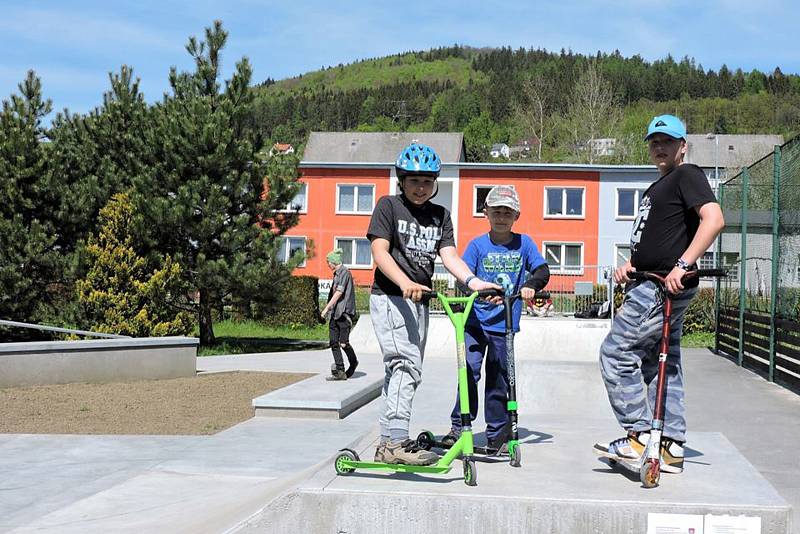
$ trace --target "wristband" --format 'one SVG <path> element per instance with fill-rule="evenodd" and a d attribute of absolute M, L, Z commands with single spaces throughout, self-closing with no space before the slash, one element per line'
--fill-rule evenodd
<path fill-rule="evenodd" d="M 468 289 L 469 287 L 469 283 L 474 279 L 478 277 L 475 275 L 470 275 L 465 279 L 464 284 Z"/>
<path fill-rule="evenodd" d="M 681 268 L 682 269 L 686 271 L 690 271 L 693 267 L 687 262 L 681 258 L 680 258 L 675 262 L 675 267 Z"/>

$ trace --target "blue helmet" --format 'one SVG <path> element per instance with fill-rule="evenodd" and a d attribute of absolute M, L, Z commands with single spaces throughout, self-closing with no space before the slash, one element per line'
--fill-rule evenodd
<path fill-rule="evenodd" d="M 408 174 L 421 174 L 436 177 L 440 174 L 441 168 L 441 160 L 434 150 L 426 145 L 416 143 L 412 143 L 403 149 L 398 156 L 395 166 L 398 177 L 403 177 Z"/>

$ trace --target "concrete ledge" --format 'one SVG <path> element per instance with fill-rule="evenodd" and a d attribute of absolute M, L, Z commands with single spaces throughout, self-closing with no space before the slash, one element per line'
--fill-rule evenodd
<path fill-rule="evenodd" d="M 194 376 L 196 371 L 196 354 L 199 343 L 198 338 L 178 337 L 158 337 L 154 338 L 137 338 L 17 343 L 0 344 L 0 387 L 6 387 L 83 382 L 108 382 L 150 379 L 161 379 Z"/>
<path fill-rule="evenodd" d="M 329 532 L 368 533 L 377 531 L 413 533 L 436 532 L 571 533 L 647 533 L 648 513 L 744 516 L 761 517 L 761 533 L 792 534 L 791 507 L 721 433 L 693 433 L 690 440 L 697 449 L 688 450 L 686 472 L 680 475 L 662 475 L 661 486 L 650 490 L 642 488 L 637 475 L 631 478 L 599 461 L 589 450 L 588 442 L 580 429 L 564 428 L 553 432 L 552 442 L 523 439 L 523 466 L 514 470 L 505 462 L 477 462 L 478 487 L 468 487 L 463 483 L 461 462 L 456 462 L 451 472 L 443 475 L 393 474 L 364 470 L 345 476 L 335 476 L 332 462 L 303 484 L 272 502 L 236 530 L 237 534 L 276 532 L 325 533 Z M 369 458 L 374 450 L 374 435 L 372 440 L 363 440 L 353 448 L 364 458 Z"/>
<path fill-rule="evenodd" d="M 378 397 L 380 394 L 384 379 L 383 374 L 379 377 L 358 371 L 353 378 L 345 381 L 327 381 L 325 375 L 320 374 L 256 398 L 252 402 L 256 416 L 291 417 L 308 417 L 341 419 Z"/>

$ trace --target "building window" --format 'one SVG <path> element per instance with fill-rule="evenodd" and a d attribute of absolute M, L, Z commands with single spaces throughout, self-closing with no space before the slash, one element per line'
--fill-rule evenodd
<path fill-rule="evenodd" d="M 304 255 L 302 263 L 298 264 L 298 267 L 305 267 L 306 241 L 306 237 L 285 236 L 281 238 L 281 244 L 278 253 L 278 259 L 282 262 L 287 262 L 293 257 L 298 254 Z"/>
<path fill-rule="evenodd" d="M 584 218 L 584 188 L 559 188 L 545 187 L 545 218 Z"/>
<path fill-rule="evenodd" d="M 473 200 L 474 198 L 473 209 L 473 216 L 479 217 L 484 215 L 483 212 L 485 205 L 486 198 L 489 192 L 495 185 L 476 185 L 474 188 Z M 515 189 L 516 186 L 510 185 L 508 186 Z M 501 185 L 507 185 L 506 183 Z"/>
<path fill-rule="evenodd" d="M 544 256 L 552 273 L 561 274 L 583 274 L 583 243 L 545 243 L 543 246 Z"/>
<path fill-rule="evenodd" d="M 307 183 L 301 183 L 300 188 L 297 193 L 292 200 L 286 206 L 283 211 L 288 212 L 292 212 L 307 213 Z"/>
<path fill-rule="evenodd" d="M 740 265 L 738 253 L 724 252 L 721 255 L 722 268 L 726 269 L 728 274 L 726 280 L 730 283 L 738 283 L 739 279 L 739 273 Z"/>
<path fill-rule="evenodd" d="M 798 254 L 797 261 L 796 269 L 795 270 L 796 282 L 800 282 L 800 254 Z"/>
<path fill-rule="evenodd" d="M 343 262 L 347 267 L 368 268 L 372 268 L 372 258 L 370 240 L 362 238 L 335 238 L 335 248 L 340 248 L 343 252 Z"/>
<path fill-rule="evenodd" d="M 615 246 L 615 267 L 618 268 L 622 266 L 630 260 L 631 252 L 630 245 L 624 245 L 620 244 Z"/>
<path fill-rule="evenodd" d="M 633 220 L 638 214 L 639 207 L 644 190 L 638 189 L 617 189 L 616 206 L 616 218 L 623 220 Z"/>
<path fill-rule="evenodd" d="M 697 263 L 699 269 L 714 269 L 715 267 L 714 256 L 714 252 L 705 252 L 702 257 L 698 259 Z"/>
<path fill-rule="evenodd" d="M 360 184 L 356 185 L 337 184 L 337 198 L 336 213 L 347 214 L 371 214 L 374 206 L 374 197 L 375 185 Z"/>

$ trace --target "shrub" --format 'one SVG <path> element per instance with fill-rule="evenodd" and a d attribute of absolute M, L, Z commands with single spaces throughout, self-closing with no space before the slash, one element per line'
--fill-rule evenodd
<path fill-rule="evenodd" d="M 711 288 L 700 288 L 695 297 L 690 303 L 685 315 L 683 329 L 683 334 L 690 334 L 696 332 L 713 332 L 716 330 L 715 315 L 715 305 L 714 290 Z"/>
<path fill-rule="evenodd" d="M 268 325 L 299 326 L 313 326 L 320 323 L 319 293 L 318 278 L 313 276 L 292 276 L 286 281 L 277 303 L 266 310 L 261 310 L 256 306 L 255 315 L 261 317 L 261 321 Z"/>

